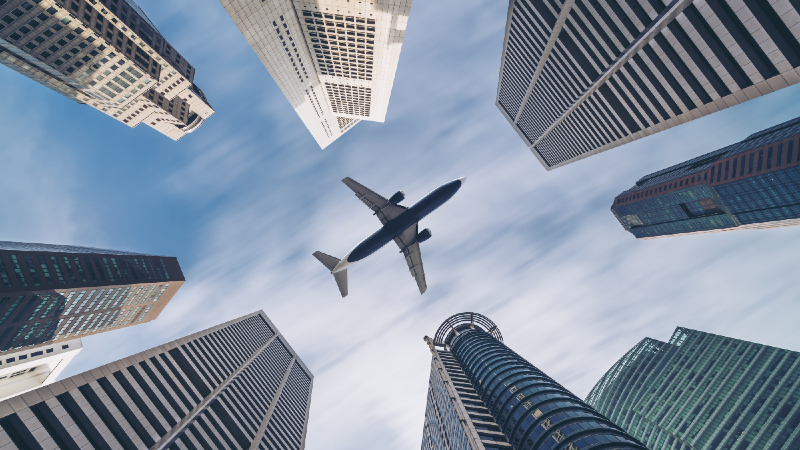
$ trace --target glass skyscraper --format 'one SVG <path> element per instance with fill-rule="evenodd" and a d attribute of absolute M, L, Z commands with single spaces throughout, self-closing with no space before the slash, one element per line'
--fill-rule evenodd
<path fill-rule="evenodd" d="M 304 449 L 313 378 L 309 370 L 263 312 L 256 312 L 26 393 L 0 403 L 0 446 L 5 450 L 80 449 L 158 449 L 181 450 L 222 449 L 297 450 Z"/>
<path fill-rule="evenodd" d="M 754 134 L 742 141 L 643 177 L 632 187 L 615 198 L 612 211 L 626 230 L 636 237 L 644 239 L 732 230 L 791 226 L 800 225 L 800 117 Z"/>
<path fill-rule="evenodd" d="M 667 343 L 648 338 L 643 340 L 623 356 L 600 380 L 587 397 L 586 402 L 623 427 L 652 450 L 797 450 L 800 446 L 800 386 L 797 382 L 800 375 L 800 353 L 679 327 Z"/>
<path fill-rule="evenodd" d="M 504 345 L 498 327 L 486 317 L 475 313 L 461 313 L 448 318 L 438 329 L 433 339 L 425 337 L 432 354 L 431 370 L 421 450 L 529 450 L 646 449 L 643 445 L 556 382 Z"/>
<path fill-rule="evenodd" d="M 180 265 L 175 257 L 159 256 L 129 252 L 82 247 L 0 241 L 0 358 L 27 347 L 64 341 L 148 322 L 157 317 L 185 281 Z"/>

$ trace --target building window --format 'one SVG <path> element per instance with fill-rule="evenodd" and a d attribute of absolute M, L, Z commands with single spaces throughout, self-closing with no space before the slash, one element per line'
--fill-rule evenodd
<path fill-rule="evenodd" d="M 57 259 L 55 256 L 51 256 L 51 262 L 55 272 L 60 284 L 66 284 L 66 282 L 63 275 L 59 264 L 58 263 Z"/>
<path fill-rule="evenodd" d="M 114 282 L 115 280 L 113 273 L 110 266 L 108 262 L 108 259 L 104 257 L 105 258 L 102 258 L 104 264 L 107 270 L 109 275 L 110 281 Z"/>
<path fill-rule="evenodd" d="M 738 158 L 734 158 L 733 161 L 732 169 L 731 178 L 735 178 L 736 176 L 737 166 Z"/>
<path fill-rule="evenodd" d="M 12 285 L 4 263 L 2 259 L 2 257 L 0 257 L 0 279 L 2 279 L 3 285 L 6 287 L 12 287 Z"/>
<path fill-rule="evenodd" d="M 41 286 L 42 284 L 37 271 L 36 270 L 30 255 L 24 255 L 24 257 L 35 286 Z"/>
<path fill-rule="evenodd" d="M 74 259 L 75 265 L 80 277 L 81 277 L 82 283 L 86 283 L 88 282 L 85 274 L 79 260 L 79 257 L 75 256 Z"/>
<path fill-rule="evenodd" d="M 753 173 L 754 165 L 754 159 L 755 153 L 751 153 L 749 163 L 748 174 L 749 174 Z"/>
<path fill-rule="evenodd" d="M 89 276 L 90 276 L 93 283 L 98 283 L 97 278 L 95 274 L 91 265 L 90 259 L 88 257 L 84 257 L 84 262 L 86 263 L 87 267 L 87 271 L 89 272 Z"/>
<path fill-rule="evenodd" d="M 781 167 L 782 163 L 782 158 L 783 144 L 779 144 L 778 146 L 776 158 L 776 167 Z"/>
<path fill-rule="evenodd" d="M 712 183 L 714 180 L 714 176 L 716 167 L 712 165 L 710 174 L 711 180 Z"/>
<path fill-rule="evenodd" d="M 763 156 L 763 149 L 758 151 L 758 156 L 757 171 L 759 172 L 762 170 Z"/>
<path fill-rule="evenodd" d="M 54 282 L 50 274 L 48 267 L 44 258 L 42 255 L 37 255 L 40 265 L 46 281 L 48 285 L 52 285 L 55 283 Z"/>
<path fill-rule="evenodd" d="M 745 167 L 745 160 L 746 156 L 743 155 L 741 159 L 741 163 L 740 174 L 738 175 L 742 176 L 744 175 Z"/>
<path fill-rule="evenodd" d="M 767 170 L 771 169 L 772 164 L 772 160 L 773 148 L 769 146 L 768 150 L 766 164 L 766 168 Z"/>
<path fill-rule="evenodd" d="M 731 161 L 726 161 L 725 164 L 725 171 L 724 180 L 728 180 L 729 172 L 729 162 Z"/>
<path fill-rule="evenodd" d="M 786 163 L 789 164 L 791 163 L 792 159 L 793 141 L 790 141 L 787 146 L 787 159 Z"/>

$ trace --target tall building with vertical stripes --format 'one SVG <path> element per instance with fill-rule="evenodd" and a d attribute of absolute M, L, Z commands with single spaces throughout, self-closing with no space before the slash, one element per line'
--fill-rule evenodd
<path fill-rule="evenodd" d="M 746 229 L 759 229 L 800 225 L 800 117 L 754 134 L 742 141 L 643 177 L 632 187 L 615 198 L 611 209 L 623 227 L 637 238 L 646 239 Z"/>
<path fill-rule="evenodd" d="M 587 402 L 654 450 L 797 450 L 800 443 L 800 353 L 689 329 L 678 326 L 667 343 L 646 337 L 624 355 L 597 383 L 586 398 Z"/>
<path fill-rule="evenodd" d="M 177 450 L 222 449 L 297 450 L 304 449 L 313 376 L 278 330 L 263 312 L 256 312 L 29 392 L 0 403 L 0 447 L 11 450 L 76 449 L 82 448 L 135 450 L 144 448 Z"/>
<path fill-rule="evenodd" d="M 0 360 L 8 352 L 13 352 L 33 346 L 56 343 L 151 321 L 157 317 L 185 281 L 180 265 L 175 257 L 158 256 L 129 252 L 82 247 L 0 241 Z"/>
<path fill-rule="evenodd" d="M 794 1 L 740 0 L 552 0 L 510 0 L 496 102 L 499 109 L 544 167 L 550 170 L 800 82 L 800 16 Z"/>
<path fill-rule="evenodd" d="M 369 1 L 329 0 L 322 2 L 314 0 L 219 0 L 318 144 L 323 149 L 362 120 L 384 122 L 406 28 L 412 0 L 373 0 Z"/>
<path fill-rule="evenodd" d="M 0 0 L 0 63 L 78 103 L 88 105 L 130 127 L 145 124 L 175 141 L 198 129 L 214 112 L 202 91 L 194 84 L 195 70 L 164 38 L 138 5 L 132 0 Z"/>
<path fill-rule="evenodd" d="M 421 450 L 582 450 L 587 449 L 646 450 L 642 444 L 503 344 L 502 336 L 497 326 L 486 317 L 475 313 L 461 313 L 450 317 L 440 326 L 433 339 L 424 337 L 432 354 L 431 371 Z"/>

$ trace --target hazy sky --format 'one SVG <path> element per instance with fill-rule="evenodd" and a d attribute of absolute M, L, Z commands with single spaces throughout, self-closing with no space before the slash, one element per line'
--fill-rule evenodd
<path fill-rule="evenodd" d="M 582 397 L 617 359 L 644 337 L 667 340 L 677 325 L 800 351 L 799 228 L 737 231 L 639 242 L 621 227 L 609 210 L 614 197 L 644 175 L 735 142 L 752 133 L 800 115 L 800 86 L 796 86 L 547 173 L 494 106 L 507 2 L 468 0 L 417 1 L 413 6 L 385 123 L 362 122 L 322 152 L 217 0 L 137 0 L 162 33 L 197 69 L 196 81 L 217 111 L 198 131 L 175 143 L 144 125 L 134 130 L 88 107 L 78 105 L 8 69 L 0 67 L 0 143 L 0 240 L 80 245 L 177 256 L 188 280 L 157 321 L 84 339 L 84 350 L 63 373 L 69 376 L 263 308 L 315 375 L 307 450 L 419 448 L 431 357 L 422 336 L 432 335 L 447 316 L 464 311 L 482 312 L 498 324 L 508 346 Z M 465 175 L 469 180 L 454 198 L 420 224 L 434 233 L 421 247 L 429 289 L 422 297 L 393 243 L 349 271 L 350 295 L 342 300 L 331 275 L 311 254 L 317 250 L 340 257 L 381 225 L 340 180 L 347 175 L 385 196 L 404 189 L 408 206 L 442 183 Z"/>

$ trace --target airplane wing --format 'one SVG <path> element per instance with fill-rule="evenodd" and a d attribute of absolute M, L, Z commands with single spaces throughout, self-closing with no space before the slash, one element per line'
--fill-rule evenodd
<path fill-rule="evenodd" d="M 390 204 L 387 199 L 376 193 L 350 178 L 346 177 L 341 181 L 354 191 L 356 196 L 372 210 L 379 219 L 383 225 L 403 213 L 407 208 L 398 205 Z"/>
<path fill-rule="evenodd" d="M 420 250 L 419 242 L 415 241 L 418 231 L 418 224 L 415 223 L 400 235 L 394 239 L 404 256 L 408 265 L 411 274 L 415 279 L 421 294 L 425 292 L 427 288 Z"/>

